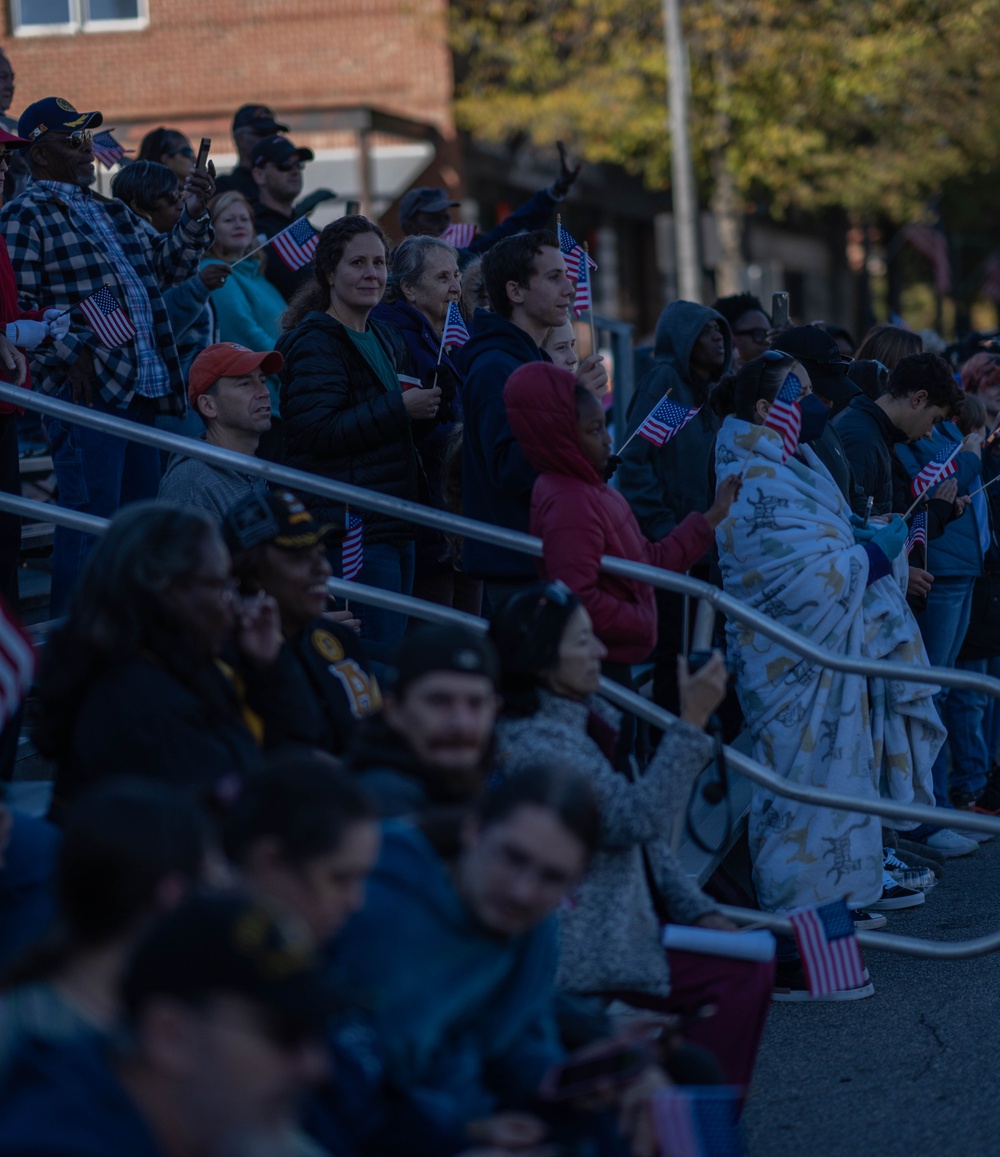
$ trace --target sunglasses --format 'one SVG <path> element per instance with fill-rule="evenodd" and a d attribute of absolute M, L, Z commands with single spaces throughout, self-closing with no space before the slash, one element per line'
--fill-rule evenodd
<path fill-rule="evenodd" d="M 769 330 L 760 326 L 748 329 L 734 330 L 733 333 L 737 336 L 751 336 L 753 341 L 760 346 L 767 343 Z"/>
<path fill-rule="evenodd" d="M 170 157 L 181 156 L 194 159 L 195 153 L 191 146 L 183 146 L 165 153 L 165 157 Z"/>
<path fill-rule="evenodd" d="M 56 131 L 52 131 L 44 135 L 59 138 L 73 150 L 79 150 L 82 146 L 91 146 L 94 136 L 92 130 L 77 130 L 67 134 Z"/>
<path fill-rule="evenodd" d="M 273 162 L 276 168 L 280 171 L 286 173 L 295 170 L 303 171 L 305 166 L 305 162 L 301 160 L 283 162 Z"/>

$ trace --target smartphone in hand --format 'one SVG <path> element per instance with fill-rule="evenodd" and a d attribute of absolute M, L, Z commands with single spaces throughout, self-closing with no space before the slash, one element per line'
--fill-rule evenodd
<path fill-rule="evenodd" d="M 200 145 L 195 164 L 195 168 L 201 170 L 205 170 L 211 145 L 211 138 L 201 138 Z"/>
<path fill-rule="evenodd" d="M 789 321 L 789 292 L 774 292 L 772 296 L 771 324 L 773 329 L 777 330 L 787 328 Z"/>

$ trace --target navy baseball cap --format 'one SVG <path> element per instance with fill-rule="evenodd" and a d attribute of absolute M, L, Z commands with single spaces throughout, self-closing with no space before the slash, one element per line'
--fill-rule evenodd
<path fill-rule="evenodd" d="M 804 366 L 810 377 L 814 391 L 821 397 L 837 405 L 845 405 L 863 391 L 847 376 L 852 361 L 843 357 L 834 337 L 821 327 L 812 325 L 804 325 L 783 330 L 773 341 L 773 348 L 792 355 Z"/>
<path fill-rule="evenodd" d="M 398 216 L 400 220 L 405 220 L 420 212 L 436 212 L 449 208 L 458 206 L 460 202 L 451 199 L 445 190 L 441 188 L 418 187 L 408 191 L 401 200 Z"/>
<path fill-rule="evenodd" d="M 32 143 L 45 132 L 53 131 L 70 133 L 100 126 L 103 122 L 102 113 L 95 111 L 81 113 L 66 100 L 56 97 L 48 97 L 33 103 L 22 113 L 18 123 L 18 135 Z"/>
<path fill-rule="evenodd" d="M 252 158 L 251 167 L 259 167 L 269 163 L 281 164 L 294 158 L 302 162 L 314 160 L 314 154 L 312 150 L 306 147 L 296 147 L 287 137 L 272 135 L 259 141 L 254 150 Z"/>
<path fill-rule="evenodd" d="M 252 128 L 259 136 L 263 136 L 288 131 L 288 126 L 277 123 L 270 108 L 260 104 L 246 104 L 237 111 L 233 120 L 233 131 L 246 127 Z"/>

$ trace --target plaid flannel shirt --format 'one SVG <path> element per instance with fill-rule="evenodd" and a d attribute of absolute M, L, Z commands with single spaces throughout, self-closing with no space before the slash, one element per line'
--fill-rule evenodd
<path fill-rule="evenodd" d="M 53 189 L 35 182 L 0 211 L 0 229 L 7 243 L 17 279 L 21 309 L 67 308 L 108 283 L 113 294 L 124 304 L 127 296 L 114 266 L 91 229 Z M 159 412 L 183 415 L 187 405 L 181 368 L 162 291 L 197 274 L 200 259 L 215 236 L 207 217 L 193 221 L 185 211 L 171 233 L 159 234 L 121 202 L 100 198 L 121 240 L 122 248 L 149 295 L 156 339 L 173 387 L 169 395 L 154 400 Z M 74 308 L 69 332 L 62 340 L 27 353 L 34 384 L 48 394 L 68 393 L 66 369 L 87 348 L 92 352 L 101 398 L 109 405 L 125 408 L 134 395 L 138 354 L 134 341 L 116 349 L 105 349 Z"/>

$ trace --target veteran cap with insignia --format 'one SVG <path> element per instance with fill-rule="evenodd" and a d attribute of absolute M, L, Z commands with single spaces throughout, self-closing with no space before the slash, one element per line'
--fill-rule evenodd
<path fill-rule="evenodd" d="M 46 97 L 28 106 L 21 115 L 18 122 L 18 136 L 33 142 L 46 132 L 71 133 L 97 127 L 103 123 L 102 113 L 94 111 L 80 113 L 74 106 L 64 99 L 56 97 Z"/>
<path fill-rule="evenodd" d="M 343 530 L 328 524 L 320 524 L 297 496 L 286 490 L 250 494 L 226 513 L 222 526 L 224 540 L 232 555 L 266 542 L 285 550 L 300 550 L 310 548 Z"/>

